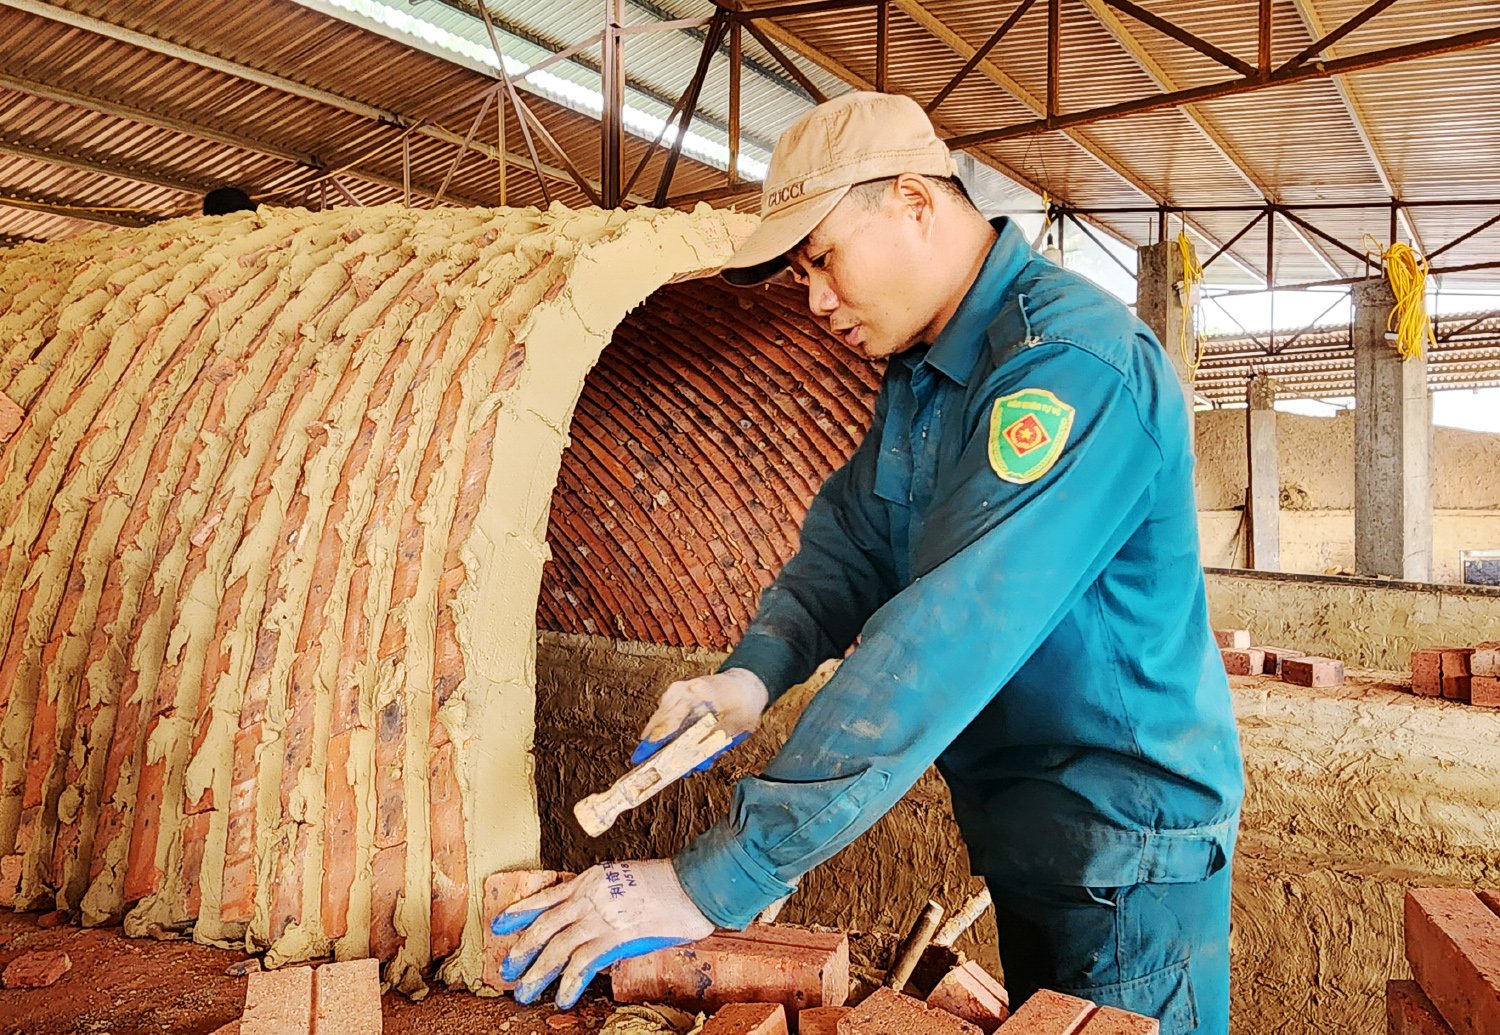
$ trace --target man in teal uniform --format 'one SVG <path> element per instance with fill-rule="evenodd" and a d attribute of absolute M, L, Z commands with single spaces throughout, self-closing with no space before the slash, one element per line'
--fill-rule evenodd
<path fill-rule="evenodd" d="M 1162 347 L 1123 305 L 1087 281 L 1038 257 L 1010 220 L 984 221 L 953 176 L 953 161 L 918 105 L 904 97 L 858 92 L 820 105 L 782 135 L 764 187 L 761 224 L 724 271 L 732 283 L 753 284 L 790 268 L 816 316 L 849 347 L 889 361 L 870 431 L 850 461 L 825 482 L 805 518 L 799 550 L 763 595 L 757 616 L 719 674 L 669 686 L 637 754 L 649 753 L 697 708 L 711 706 L 731 735 L 751 731 L 767 704 L 857 643 L 762 774 L 737 783 L 730 815 L 669 860 L 607 864 L 502 913 L 494 928 L 525 933 L 505 964 L 527 1002 L 560 976 L 559 1005 L 572 1005 L 591 976 L 614 960 L 745 924 L 870 826 L 935 762 L 951 788 L 957 822 L 995 901 L 1004 976 L 1015 1004 L 1044 986 L 1159 1018 L 1165 1035 L 1228 1032 L 1230 864 L 1242 795 L 1242 772 L 1226 677 L 1209 626 L 1198 548 L 1188 407 Z"/>

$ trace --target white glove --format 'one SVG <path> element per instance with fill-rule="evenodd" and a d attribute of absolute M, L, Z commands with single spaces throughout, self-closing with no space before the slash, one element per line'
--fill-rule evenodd
<path fill-rule="evenodd" d="M 632 755 L 631 764 L 638 764 L 654 754 L 684 727 L 707 711 L 711 711 L 718 717 L 718 728 L 733 738 L 726 751 L 744 740 L 758 725 L 769 699 L 769 693 L 760 678 L 748 669 L 732 668 L 720 673 L 673 682 L 663 692 L 657 708 L 642 730 L 641 742 Z M 713 762 L 717 755 L 695 768 L 695 772 L 705 771 Z"/>
<path fill-rule="evenodd" d="M 669 860 L 607 863 L 593 867 L 576 878 L 516 903 L 491 921 L 492 932 L 502 935 L 526 931 L 502 961 L 501 976 L 508 981 L 519 980 L 514 993 L 517 1002 L 530 1004 L 561 975 L 556 998 L 558 1009 L 572 1009 L 589 983 L 603 968 L 619 960 L 708 937 L 715 929 L 684 891 Z"/>

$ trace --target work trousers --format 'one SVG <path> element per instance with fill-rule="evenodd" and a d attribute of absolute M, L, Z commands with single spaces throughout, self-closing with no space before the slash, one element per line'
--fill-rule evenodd
<path fill-rule="evenodd" d="M 1229 1028 L 1229 931 L 1231 868 L 1227 864 L 1208 879 L 1191 883 L 1147 883 L 1111 888 L 1044 885 L 992 877 L 988 881 L 995 904 L 1000 956 L 1013 1010 L 1039 988 L 1051 989 L 1159 1019 L 1161 1035 L 1227 1035 Z"/>

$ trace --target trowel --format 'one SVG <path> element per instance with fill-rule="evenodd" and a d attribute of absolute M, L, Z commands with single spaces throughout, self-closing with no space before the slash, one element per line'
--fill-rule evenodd
<path fill-rule="evenodd" d="M 582 829 L 591 836 L 597 836 L 609 829 L 620 815 L 650 799 L 667 786 L 734 745 L 739 738 L 732 738 L 718 726 L 718 717 L 714 712 L 705 710 L 690 717 L 681 730 L 656 752 L 630 770 L 605 791 L 584 798 L 575 804 L 574 813 Z"/>

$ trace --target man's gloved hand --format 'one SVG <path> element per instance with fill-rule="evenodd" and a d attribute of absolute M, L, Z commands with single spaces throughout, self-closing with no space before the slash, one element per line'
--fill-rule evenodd
<path fill-rule="evenodd" d="M 725 751 L 742 742 L 758 725 L 769 699 L 768 690 L 758 676 L 747 669 L 732 668 L 720 673 L 673 682 L 663 693 L 657 708 L 643 729 L 640 743 L 631 756 L 631 764 L 638 764 L 654 755 L 680 730 L 708 709 L 717 715 L 719 728 L 733 738 Z M 705 772 L 719 756 L 715 755 L 698 766 L 694 772 Z"/>
<path fill-rule="evenodd" d="M 535 1001 L 548 985 L 561 976 L 555 1003 L 562 1010 L 572 1009 L 588 984 L 602 969 L 616 961 L 707 937 L 715 929 L 684 891 L 669 860 L 599 864 L 570 881 L 519 901 L 491 921 L 492 932 L 502 935 L 526 931 L 502 962 L 501 975 L 506 981 L 519 981 L 513 995 L 523 1005 Z"/>

